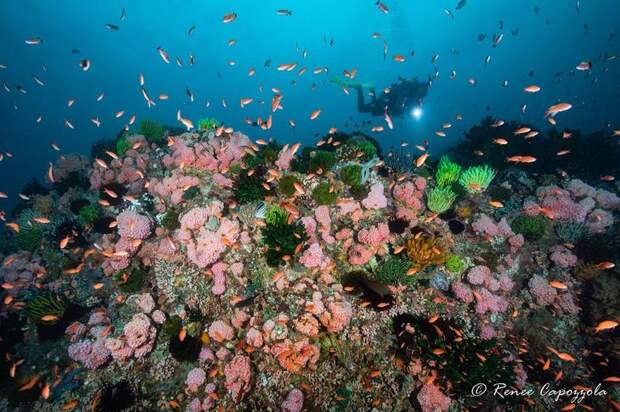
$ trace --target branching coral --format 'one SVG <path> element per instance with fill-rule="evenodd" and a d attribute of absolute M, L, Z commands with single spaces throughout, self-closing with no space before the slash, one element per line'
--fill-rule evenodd
<path fill-rule="evenodd" d="M 464 189 L 470 193 L 480 193 L 486 190 L 496 174 L 495 170 L 487 165 L 479 166 L 470 167 L 462 173 L 459 179 L 460 184 Z"/>

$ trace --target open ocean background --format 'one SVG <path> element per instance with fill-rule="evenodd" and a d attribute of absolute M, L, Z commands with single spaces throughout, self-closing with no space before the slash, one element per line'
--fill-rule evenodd
<path fill-rule="evenodd" d="M 424 103 L 421 119 L 405 116 L 394 119 L 394 128 L 376 136 L 385 148 L 405 140 L 414 145 L 429 139 L 431 153 L 438 154 L 462 138 L 464 132 L 485 116 L 527 122 L 545 131 L 547 124 L 542 115 L 547 107 L 560 101 L 570 101 L 574 108 L 562 118 L 561 126 L 589 131 L 607 129 L 620 113 L 620 72 L 617 59 L 610 58 L 618 52 L 618 26 L 617 1 L 485 1 L 469 0 L 461 10 L 455 10 L 457 1 L 386 1 L 391 12 L 384 14 L 373 1 L 185 1 L 157 0 L 146 2 L 108 1 L 104 2 L 48 1 L 4 2 L 0 8 L 0 65 L 0 80 L 10 90 L 0 89 L 0 151 L 14 154 L 0 163 L 0 190 L 10 195 L 0 207 L 8 211 L 23 184 L 35 176 L 42 182 L 48 163 L 59 156 L 50 143 L 59 145 L 62 153 L 88 153 L 93 142 L 115 136 L 135 113 L 137 125 L 146 118 L 177 126 L 176 109 L 196 124 L 199 118 L 214 117 L 254 138 L 275 138 L 281 143 L 300 141 L 309 145 L 332 126 L 344 131 L 359 129 L 370 134 L 372 125 L 385 125 L 383 118 L 357 113 L 354 90 L 348 96 L 328 79 L 356 67 L 358 80 L 374 82 L 378 92 L 401 76 L 425 79 L 438 72 Z M 284 110 L 274 113 L 273 129 L 266 131 L 245 125 L 244 118 L 268 117 L 272 88 L 280 88 Z M 171 97 L 149 109 L 140 92 L 139 73 L 144 73 L 146 87 L 154 101 L 161 92 Z M 298 67 L 290 72 L 277 71 L 278 64 L 298 62 Z M 529 95 L 521 90 L 532 83 L 542 87 L 542 92 Z M 581 61 L 592 61 L 591 72 L 574 71 Z M 171 64 L 164 64 L 156 48 L 162 47 L 170 54 Z M 443 139 L 433 135 L 445 123 L 453 123 Z M 222 16 L 233 11 L 239 15 L 233 23 L 222 24 Z M 254 102 L 242 110 L 238 104 L 241 97 L 254 97 Z M 81 71 L 79 60 L 88 58 L 92 64 L 90 71 Z M 505 35 L 497 48 L 492 46 L 493 33 Z M 26 45 L 25 38 L 42 37 L 40 45 Z M 312 122 L 308 115 L 320 107 L 321 116 Z M 277 16 L 277 9 L 291 9 L 291 16 Z M 406 55 L 406 62 L 394 62 L 393 54 Z M 328 73 L 311 74 L 316 67 L 328 67 Z M 186 87 L 194 93 L 195 102 L 188 102 Z M 97 116 L 103 124 L 98 129 L 90 120 Z M 118 32 L 105 28 L 108 23 L 120 26 Z M 303 77 L 296 74 L 301 67 L 309 67 Z M 257 68 L 254 78 L 246 75 L 251 67 Z M 75 126 L 74 130 L 64 127 L 64 118 Z M 33 74 L 45 83 L 43 87 L 33 81 Z M 384 40 L 389 47 L 386 59 L 383 55 Z M 189 54 L 194 55 L 195 65 L 188 65 Z M 178 55 L 184 66 L 179 68 L 174 60 Z M 463 114 L 463 121 L 455 121 L 456 112 Z M 123 109 L 126 114 L 117 119 L 114 114 Z M 296 129 L 289 126 L 288 119 L 295 119 Z M 97 94 L 106 93 L 102 101 L 96 102 Z M 361 127 L 362 120 L 372 120 L 372 124 Z M 476 39 L 480 33 L 487 35 L 483 42 Z M 467 83 L 470 77 L 476 80 L 475 87 Z M 378 40 L 371 37 L 376 31 L 382 35 Z M 271 68 L 263 67 L 270 58 Z M 28 93 L 17 91 L 18 84 Z M 69 108 L 68 99 L 77 101 Z M 454 69 L 457 78 L 448 77 Z M 238 43 L 229 47 L 230 38 Z M 126 19 L 119 18 L 125 8 Z"/>

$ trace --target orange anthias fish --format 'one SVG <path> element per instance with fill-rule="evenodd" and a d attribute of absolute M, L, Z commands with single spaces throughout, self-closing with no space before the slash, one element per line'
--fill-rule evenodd
<path fill-rule="evenodd" d="M 554 117 L 559 113 L 567 111 L 571 109 L 572 105 L 568 103 L 561 103 L 550 106 L 545 113 L 545 117 Z"/>
<path fill-rule="evenodd" d="M 618 326 L 618 322 L 611 320 L 606 320 L 601 322 L 595 327 L 594 331 L 597 333 L 603 331 L 610 330 L 615 328 Z"/>

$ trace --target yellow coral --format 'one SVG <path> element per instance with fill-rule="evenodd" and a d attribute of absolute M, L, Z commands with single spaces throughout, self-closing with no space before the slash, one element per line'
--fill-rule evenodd
<path fill-rule="evenodd" d="M 51 195 L 47 195 L 45 196 L 35 196 L 33 204 L 33 210 L 38 213 L 44 215 L 50 214 L 53 210 L 54 206 L 54 201 Z"/>
<path fill-rule="evenodd" d="M 470 207 L 466 206 L 463 206 L 456 208 L 456 214 L 459 218 L 464 219 L 468 218 L 472 215 L 472 211 Z"/>
<path fill-rule="evenodd" d="M 423 234 L 407 240 L 407 254 L 413 263 L 415 268 L 419 270 L 423 270 L 430 265 L 439 265 L 444 263 L 446 258 L 445 250 L 439 239 L 434 236 L 426 234 Z"/>

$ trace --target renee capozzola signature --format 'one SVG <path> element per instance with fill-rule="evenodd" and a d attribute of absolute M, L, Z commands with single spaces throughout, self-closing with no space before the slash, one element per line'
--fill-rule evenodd
<path fill-rule="evenodd" d="M 596 396 L 605 396 L 609 393 L 604 389 L 602 389 L 600 383 L 593 388 L 554 388 L 551 383 L 545 383 L 538 389 L 531 387 L 520 389 L 510 387 L 505 383 L 500 382 L 490 385 L 483 383 L 478 383 L 473 386 L 470 393 L 474 397 L 480 397 L 490 392 L 492 396 L 504 399 L 512 397 L 529 397 L 538 396 L 551 399 L 555 402 L 563 401 L 569 398 L 570 402 L 579 404 L 589 397 Z"/>

